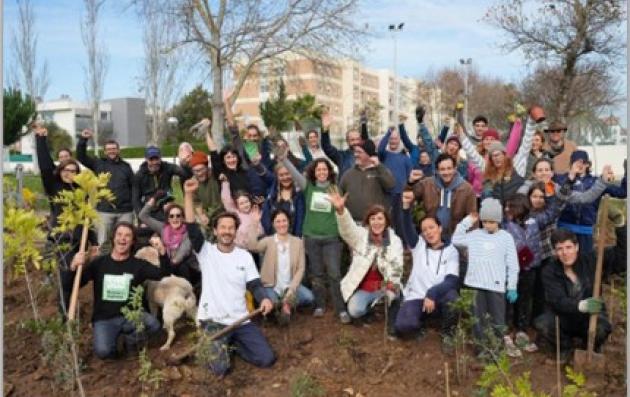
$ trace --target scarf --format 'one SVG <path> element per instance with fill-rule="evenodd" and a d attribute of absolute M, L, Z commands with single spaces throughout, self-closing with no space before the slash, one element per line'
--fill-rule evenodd
<path fill-rule="evenodd" d="M 165 224 L 162 231 L 162 238 L 167 252 L 170 258 L 180 245 L 186 235 L 187 229 L 185 224 L 182 224 L 178 229 L 174 229 L 170 224 L 166 223 Z"/>

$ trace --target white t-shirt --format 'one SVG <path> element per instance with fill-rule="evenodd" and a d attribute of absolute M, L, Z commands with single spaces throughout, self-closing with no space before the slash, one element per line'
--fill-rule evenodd
<path fill-rule="evenodd" d="M 280 242 L 276 236 L 273 237 L 277 245 L 277 253 L 278 259 L 276 277 L 276 283 L 274 287 L 275 292 L 279 295 L 282 296 L 286 288 L 290 285 L 291 279 L 290 256 L 289 244 L 288 241 L 284 242 Z"/>
<path fill-rule="evenodd" d="M 447 275 L 459 276 L 459 259 L 458 252 L 453 245 L 444 246 L 440 249 L 435 250 L 428 247 L 424 239 L 420 236 L 418 242 L 412 252 L 413 266 L 406 286 L 404 289 L 404 301 L 413 300 L 424 299 L 428 290 L 432 287 L 443 282 Z"/>
<path fill-rule="evenodd" d="M 215 245 L 204 241 L 201 251 L 196 254 L 202 275 L 202 287 L 197 316 L 198 320 L 210 320 L 225 325 L 229 325 L 248 314 L 245 296 L 247 283 L 260 277 L 250 252 L 236 246 L 231 253 L 222 253 Z"/>

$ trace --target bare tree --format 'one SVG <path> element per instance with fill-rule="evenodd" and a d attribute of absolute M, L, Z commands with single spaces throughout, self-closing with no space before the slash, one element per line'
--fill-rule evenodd
<path fill-rule="evenodd" d="M 15 88 L 19 88 L 34 99 L 43 98 L 49 86 L 49 74 L 47 61 L 39 58 L 37 52 L 38 37 L 35 28 L 35 15 L 30 0 L 17 0 L 18 8 L 18 12 L 17 29 L 13 31 L 12 38 L 12 44 L 16 65 L 17 66 L 14 70 L 14 75 L 10 77 Z M 41 63 L 38 68 L 39 60 Z"/>
<path fill-rule="evenodd" d="M 222 95 L 223 87 L 223 77 L 226 71 L 237 70 L 233 91 L 229 98 L 230 103 L 234 102 L 248 76 L 254 71 L 257 64 L 291 51 L 309 53 L 317 52 L 325 54 L 340 50 L 351 54 L 365 36 L 365 27 L 359 27 L 354 16 L 360 0 L 287 0 L 279 2 L 274 0 L 180 0 L 163 8 L 171 11 L 180 23 L 182 37 L 174 43 L 173 47 L 189 44 L 195 45 L 202 50 L 209 65 L 213 91 L 212 134 L 217 143 L 223 143 L 224 107 Z"/>
<path fill-rule="evenodd" d="M 81 25 L 82 39 L 87 51 L 88 63 L 86 70 L 86 77 L 85 88 L 92 112 L 92 127 L 94 134 L 94 152 L 98 155 L 98 122 L 100 118 L 99 104 L 102 98 L 103 89 L 108 62 L 108 55 L 104 46 L 99 42 L 98 33 L 98 21 L 100 12 L 105 0 L 84 0 L 85 10 L 85 15 Z"/>
<path fill-rule="evenodd" d="M 539 7 L 533 12 L 526 11 L 525 0 L 503 0 L 490 8 L 485 18 L 490 24 L 504 31 L 507 37 L 502 46 L 508 51 L 522 50 L 528 60 L 537 63 L 543 63 L 549 70 L 555 70 L 557 81 L 550 104 L 555 108 L 550 110 L 565 120 L 576 115 L 575 103 L 572 99 L 577 82 L 596 72 L 604 76 L 624 59 L 626 42 L 618 27 L 626 20 L 625 0 L 538 0 Z"/>
<path fill-rule="evenodd" d="M 162 137 L 161 130 L 166 109 L 170 106 L 173 98 L 179 62 L 175 51 L 164 51 L 173 42 L 173 24 L 168 20 L 167 15 L 160 10 L 160 4 L 152 0 L 141 0 L 137 2 L 139 15 L 144 25 L 143 39 L 144 45 L 144 62 L 142 74 L 141 89 L 145 95 L 147 106 L 152 116 L 151 121 L 151 141 L 156 145 Z"/>

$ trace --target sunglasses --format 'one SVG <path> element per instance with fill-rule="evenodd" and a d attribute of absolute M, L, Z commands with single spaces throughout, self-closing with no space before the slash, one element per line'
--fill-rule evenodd
<path fill-rule="evenodd" d="M 173 214 L 169 214 L 168 218 L 171 219 L 177 219 L 182 218 L 182 214 L 180 213 L 173 213 L 175 214 L 171 213 Z"/>

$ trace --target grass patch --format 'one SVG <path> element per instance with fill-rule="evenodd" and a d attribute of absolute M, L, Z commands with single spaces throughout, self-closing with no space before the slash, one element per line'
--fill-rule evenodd
<path fill-rule="evenodd" d="M 325 395 L 325 391 L 324 389 L 315 378 L 306 373 L 302 373 L 293 379 L 291 386 L 291 397 L 321 397 Z"/>

